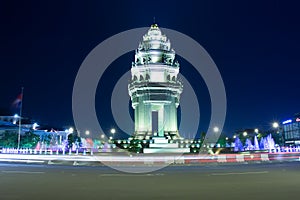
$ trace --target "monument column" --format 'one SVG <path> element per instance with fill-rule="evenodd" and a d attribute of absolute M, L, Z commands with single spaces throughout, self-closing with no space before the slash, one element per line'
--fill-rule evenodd
<path fill-rule="evenodd" d="M 165 123 L 164 116 L 164 107 L 162 106 L 161 105 L 158 111 L 158 136 L 160 137 L 164 137 L 165 124 L 164 121 Z"/>

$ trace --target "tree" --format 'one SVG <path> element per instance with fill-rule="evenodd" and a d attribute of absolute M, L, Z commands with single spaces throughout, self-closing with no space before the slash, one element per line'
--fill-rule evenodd
<path fill-rule="evenodd" d="M 0 147 L 9 148 L 16 148 L 18 144 L 18 135 L 17 131 L 5 131 L 2 136 L 0 142 Z"/>
<path fill-rule="evenodd" d="M 47 146 L 49 146 L 51 142 L 52 138 L 52 136 L 50 134 L 46 133 L 44 134 L 43 134 L 41 138 L 40 137 L 41 142 Z"/>
<path fill-rule="evenodd" d="M 143 148 L 143 146 L 141 144 L 141 140 L 135 139 L 134 139 L 130 141 L 129 147 L 129 151 L 137 153 L 141 153 Z"/>
<path fill-rule="evenodd" d="M 206 136 L 206 133 L 205 132 L 201 132 L 200 137 L 201 144 L 202 144 Z"/>
<path fill-rule="evenodd" d="M 16 131 L 5 131 L 2 136 L 1 140 L 0 141 L 0 146 L 6 148 L 17 148 L 18 144 L 18 132 Z M 37 144 L 39 142 L 40 138 L 39 136 L 34 134 L 32 131 L 27 131 L 29 132 L 25 132 L 25 134 L 21 134 L 20 141 L 20 148 L 34 148 Z"/>
<path fill-rule="evenodd" d="M 76 146 L 76 148 L 78 148 L 82 146 L 82 142 L 80 136 L 79 138 L 78 134 L 74 133 L 73 134 L 69 134 L 68 136 L 67 143 L 68 141 L 67 146 L 68 147 L 66 148 L 71 149 L 74 143 Z"/>
<path fill-rule="evenodd" d="M 223 136 L 219 138 L 217 143 L 220 144 L 220 147 L 226 147 L 226 138 L 227 137 Z"/>
<path fill-rule="evenodd" d="M 40 136 L 35 134 L 31 131 L 27 132 L 23 135 L 21 135 L 20 146 L 22 148 L 35 148 L 37 144 L 40 140 Z"/>

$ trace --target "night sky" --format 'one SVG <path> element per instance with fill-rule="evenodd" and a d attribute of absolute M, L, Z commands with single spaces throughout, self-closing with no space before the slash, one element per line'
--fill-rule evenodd
<path fill-rule="evenodd" d="M 16 1 L 9 0 L 0 2 L 0 92 L 0 106 L 1 110 L 9 109 L 11 104 L 24 86 L 24 96 L 23 109 L 24 115 L 45 124 L 50 124 L 54 126 L 68 126 L 73 125 L 72 111 L 72 88 L 78 70 L 81 64 L 90 51 L 105 39 L 122 31 L 134 28 L 150 26 L 153 22 L 154 15 L 159 26 L 179 31 L 191 37 L 201 44 L 208 52 L 218 67 L 225 85 L 227 96 L 227 115 L 224 132 L 231 134 L 237 129 L 248 128 L 255 128 L 268 129 L 274 120 L 283 120 L 300 111 L 299 86 L 300 62 L 299 58 L 300 46 L 300 22 L 299 5 L 286 1 L 245 1 L 183 1 L 179 3 L 175 1 L 50 1 Z M 105 131 L 117 126 L 112 119 L 110 109 L 110 95 L 116 81 L 126 72 L 130 69 L 134 56 L 134 51 L 121 57 L 110 66 L 99 83 L 96 98 L 97 113 L 107 116 L 102 122 Z M 201 121 L 199 131 L 205 130 L 208 126 L 210 114 L 210 100 L 205 84 L 200 76 L 195 77 L 193 69 L 186 61 L 179 57 L 181 73 L 187 77 L 197 92 L 201 109 Z M 136 40 L 141 40 L 142 36 Z"/>

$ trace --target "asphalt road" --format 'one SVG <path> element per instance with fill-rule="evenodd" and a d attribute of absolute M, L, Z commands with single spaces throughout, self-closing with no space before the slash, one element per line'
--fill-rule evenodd
<path fill-rule="evenodd" d="M 12 164 L 0 163 L 0 200 L 29 200 L 62 199 L 73 200 L 82 199 L 87 200 L 98 199 L 213 199 L 279 199 L 299 199 L 300 193 L 300 162 L 291 162 L 293 163 L 222 165 L 192 166 L 171 166 L 155 172 L 144 174 L 130 174 L 118 172 L 107 167 L 95 167 L 36 165 Z"/>

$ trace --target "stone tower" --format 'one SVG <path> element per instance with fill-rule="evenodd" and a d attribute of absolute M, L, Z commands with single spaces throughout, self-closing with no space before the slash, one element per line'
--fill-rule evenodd
<path fill-rule="evenodd" d="M 144 36 L 135 53 L 135 59 L 132 65 L 131 72 L 132 78 L 128 86 L 129 93 L 134 111 L 135 130 L 134 137 L 138 139 L 147 139 L 151 137 L 170 139 L 180 138 L 178 131 L 177 118 L 177 110 L 180 100 L 180 95 L 183 89 L 183 85 L 177 78 L 179 71 L 179 64 L 175 59 L 175 51 L 171 48 L 171 44 L 168 38 L 164 35 L 162 33 L 157 24 L 153 24 Z"/>

